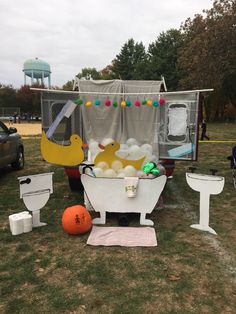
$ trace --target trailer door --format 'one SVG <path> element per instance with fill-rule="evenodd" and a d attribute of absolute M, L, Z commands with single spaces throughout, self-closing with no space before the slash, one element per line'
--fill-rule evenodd
<path fill-rule="evenodd" d="M 165 94 L 162 95 L 165 100 L 165 104 L 160 107 L 160 116 L 158 136 L 159 142 L 159 159 L 197 160 L 198 132 L 199 92 L 193 92 L 180 92 Z"/>

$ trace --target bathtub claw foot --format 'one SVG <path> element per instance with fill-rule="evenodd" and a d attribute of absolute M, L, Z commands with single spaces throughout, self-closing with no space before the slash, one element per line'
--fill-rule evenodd
<path fill-rule="evenodd" d="M 105 224 L 106 222 L 106 213 L 104 212 L 100 212 L 100 218 L 94 218 L 93 220 L 93 224 Z"/>
<path fill-rule="evenodd" d="M 141 213 L 140 218 L 140 224 L 143 225 L 153 226 L 154 224 L 154 222 L 152 220 L 144 218 L 146 217 L 146 214 L 145 213 Z"/>

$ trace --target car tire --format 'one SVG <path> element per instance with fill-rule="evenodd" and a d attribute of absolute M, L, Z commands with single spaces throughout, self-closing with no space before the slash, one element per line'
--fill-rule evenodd
<path fill-rule="evenodd" d="M 15 161 L 11 164 L 12 168 L 16 170 L 20 170 L 24 168 L 24 151 L 22 147 L 21 146 L 18 150 L 17 158 L 16 161 Z"/>

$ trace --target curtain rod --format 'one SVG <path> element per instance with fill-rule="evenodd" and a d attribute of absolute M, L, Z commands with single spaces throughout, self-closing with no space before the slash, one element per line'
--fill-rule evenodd
<path fill-rule="evenodd" d="M 54 93 L 58 93 L 84 95 L 118 95 L 122 96 L 131 95 L 160 95 L 179 94 L 186 94 L 196 92 L 210 92 L 215 90 L 213 89 L 203 89 L 193 90 L 183 91 L 163 92 L 135 92 L 130 93 L 122 92 L 117 93 L 107 92 L 85 92 L 75 91 L 55 90 L 50 89 L 34 88 L 29 88 L 32 90 L 44 92 Z"/>

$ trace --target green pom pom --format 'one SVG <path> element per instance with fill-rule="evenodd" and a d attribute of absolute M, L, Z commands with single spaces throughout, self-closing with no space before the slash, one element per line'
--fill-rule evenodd
<path fill-rule="evenodd" d="M 114 103 L 113 101 L 113 106 L 116 107 L 118 107 L 118 103 L 115 101 Z"/>
<path fill-rule="evenodd" d="M 142 99 L 142 105 L 146 105 L 147 101 L 145 98 L 143 101 Z"/>
<path fill-rule="evenodd" d="M 82 105 L 83 104 L 83 100 L 80 98 L 78 98 L 73 102 L 78 105 Z"/>

